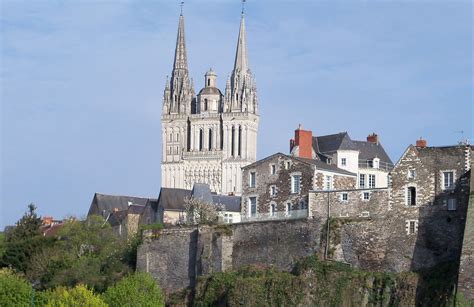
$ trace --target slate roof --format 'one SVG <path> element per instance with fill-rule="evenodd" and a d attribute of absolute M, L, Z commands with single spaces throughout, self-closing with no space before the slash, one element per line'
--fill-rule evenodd
<path fill-rule="evenodd" d="M 240 212 L 241 210 L 240 206 L 241 204 L 241 197 L 237 196 L 216 195 L 212 195 L 213 202 L 217 204 L 221 204 L 224 205 L 225 211 L 236 212 Z"/>
<path fill-rule="evenodd" d="M 374 143 L 366 141 L 356 141 L 351 139 L 347 132 L 341 132 L 341 133 L 329 135 L 313 137 L 313 148 L 316 153 L 331 154 L 339 150 L 352 150 L 359 151 L 359 159 L 364 160 L 371 160 L 377 156 L 382 162 L 393 164 L 393 162 L 385 151 L 381 143 Z"/>
<path fill-rule="evenodd" d="M 123 210 L 127 210 L 130 204 L 136 205 L 145 206 L 149 198 L 126 196 L 110 195 L 95 193 L 94 197 L 89 210 L 88 216 L 93 215 L 101 215 L 105 218 L 112 212 L 116 209 L 120 211 Z"/>
<path fill-rule="evenodd" d="M 342 169 L 333 164 L 328 164 L 324 162 L 317 160 L 304 158 L 296 157 L 291 157 L 293 158 L 300 161 L 315 165 L 317 170 L 326 170 L 332 172 L 348 175 L 352 176 L 356 176 L 356 174 Z"/>
<path fill-rule="evenodd" d="M 158 200 L 158 206 L 166 210 L 175 210 L 180 211 L 184 210 L 184 202 L 185 198 L 191 197 L 191 190 L 172 188 L 161 188 L 160 193 Z"/>
<path fill-rule="evenodd" d="M 212 193 L 208 184 L 200 183 L 195 183 L 193 186 L 192 192 L 191 193 L 193 198 L 199 198 L 208 203 L 212 203 L 213 201 Z"/>
<path fill-rule="evenodd" d="M 393 164 L 393 162 L 385 151 L 383 147 L 379 141 L 379 143 L 375 143 L 363 141 L 352 141 L 355 145 L 357 149 L 360 153 L 359 154 L 359 159 L 366 160 L 371 160 L 376 157 L 377 157 L 381 160 L 380 161 L 388 163 Z"/>

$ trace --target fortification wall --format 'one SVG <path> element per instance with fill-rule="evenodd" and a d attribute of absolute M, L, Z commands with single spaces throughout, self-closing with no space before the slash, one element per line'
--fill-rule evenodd
<path fill-rule="evenodd" d="M 473 300 L 474 298 L 474 179 L 472 171 L 472 163 L 471 165 L 470 195 L 470 197 L 466 220 L 462 251 L 460 262 L 460 267 L 458 281 L 458 292 L 462 294 L 466 298 Z"/>
<path fill-rule="evenodd" d="M 144 242 L 139 248 L 137 256 L 137 270 L 150 272 L 166 292 L 171 292 L 194 285 L 197 276 L 240 268 L 247 265 L 259 265 L 272 266 L 280 270 L 291 270 L 298 259 L 318 253 L 320 244 L 320 237 L 321 221 L 316 219 L 292 220 L 245 223 L 212 227 L 207 226 L 196 228 L 165 229 L 153 234 L 152 230 L 144 233 Z"/>

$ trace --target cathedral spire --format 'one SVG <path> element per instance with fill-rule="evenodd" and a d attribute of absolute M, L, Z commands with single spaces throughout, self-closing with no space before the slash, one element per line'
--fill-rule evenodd
<path fill-rule="evenodd" d="M 184 17 L 181 12 L 180 16 L 179 17 L 179 24 L 177 37 L 175 54 L 173 70 L 179 69 L 183 69 L 187 70 L 188 69 L 187 60 L 186 47 L 185 42 L 184 19 Z"/>
<path fill-rule="evenodd" d="M 248 68 L 247 43 L 246 45 L 245 21 L 244 14 L 242 10 L 240 27 L 238 40 L 234 67 L 234 71 L 247 72 Z"/>

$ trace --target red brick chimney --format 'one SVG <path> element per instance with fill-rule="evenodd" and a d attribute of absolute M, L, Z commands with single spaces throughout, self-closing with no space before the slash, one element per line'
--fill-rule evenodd
<path fill-rule="evenodd" d="M 424 148 L 427 147 L 427 141 L 420 137 L 420 139 L 416 141 L 416 147 L 420 148 Z"/>
<path fill-rule="evenodd" d="M 367 142 L 378 144 L 379 143 L 378 136 L 377 134 L 373 133 L 367 136 Z"/>
<path fill-rule="evenodd" d="M 298 153 L 298 157 L 312 159 L 312 131 L 308 131 L 301 129 L 301 125 L 299 125 L 298 129 L 295 130 L 295 136 L 294 140 L 290 140 L 290 150 L 295 146 L 299 146 Z"/>

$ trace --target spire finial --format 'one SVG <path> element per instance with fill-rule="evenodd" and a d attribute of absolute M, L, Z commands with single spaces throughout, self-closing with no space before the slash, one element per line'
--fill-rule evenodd
<path fill-rule="evenodd" d="M 184 1 L 181 1 L 180 4 L 180 15 L 182 16 L 183 15 L 183 11 Z"/>
<path fill-rule="evenodd" d="M 242 0 L 242 8 L 241 13 L 243 16 L 245 8 L 245 4 L 246 0 Z"/>

